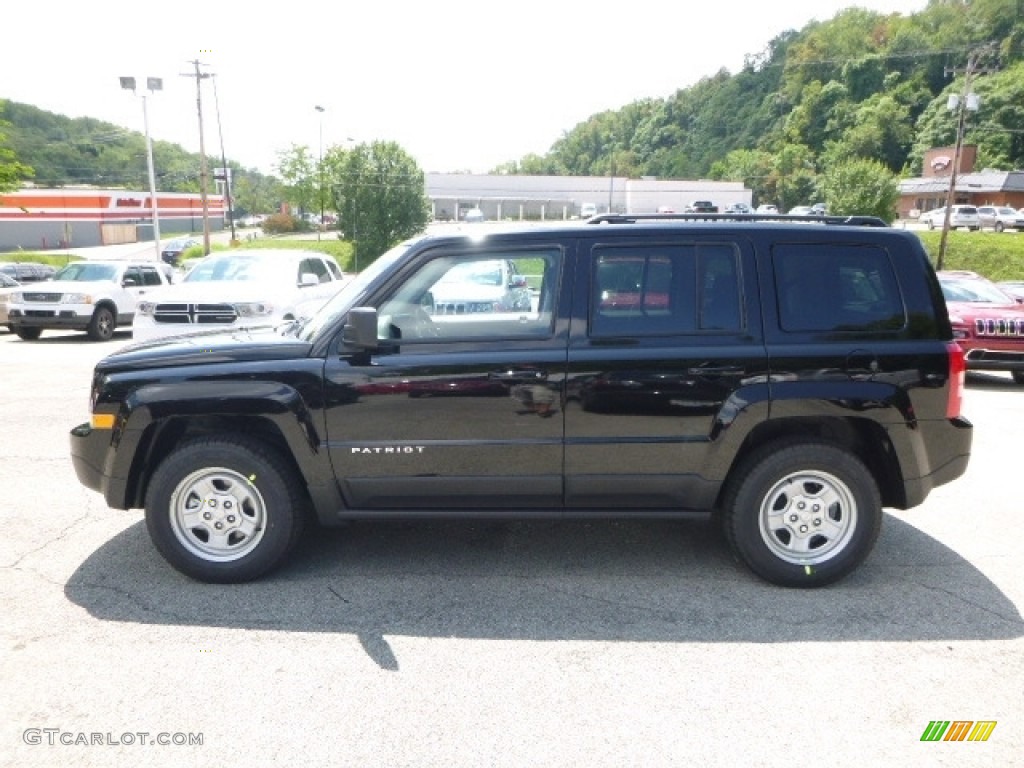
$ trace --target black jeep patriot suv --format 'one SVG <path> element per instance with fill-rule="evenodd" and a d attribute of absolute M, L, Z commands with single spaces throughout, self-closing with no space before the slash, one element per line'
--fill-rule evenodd
<path fill-rule="evenodd" d="M 71 430 L 71 451 L 78 478 L 116 509 L 143 508 L 154 545 L 175 568 L 199 580 L 231 583 L 259 577 L 284 561 L 310 513 L 323 524 L 368 517 L 474 516 L 487 518 L 714 515 L 738 558 L 764 579 L 786 586 L 820 586 L 844 577 L 867 557 L 879 535 L 883 508 L 921 505 L 932 488 L 959 477 L 968 464 L 973 426 L 960 415 L 964 370 L 938 282 L 916 235 L 867 219 L 768 220 L 758 216 L 603 216 L 583 223 L 426 235 L 382 255 L 312 317 L 285 329 L 193 336 L 129 346 L 97 363 L 91 385 L 91 421 Z"/>

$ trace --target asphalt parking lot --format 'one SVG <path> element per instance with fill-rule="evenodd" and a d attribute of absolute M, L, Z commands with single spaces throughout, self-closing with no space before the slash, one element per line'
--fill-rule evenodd
<path fill-rule="evenodd" d="M 123 331 L 107 344 L 88 343 L 83 334 L 48 333 L 32 344 L 0 331 L 0 412 L 4 446 L 0 468 L 0 598 L 4 607 L 0 710 L 0 766 L 741 766 L 1000 766 L 1019 765 L 1024 754 L 1024 545 L 1018 436 L 1024 420 L 1024 390 L 1002 375 L 970 376 L 964 411 L 976 425 L 973 461 L 965 478 L 935 491 L 922 508 L 887 515 L 877 550 L 857 573 L 835 587 L 805 592 L 770 587 L 733 562 L 711 526 L 701 522 L 475 523 L 362 523 L 309 536 L 287 566 L 261 582 L 239 586 L 199 585 L 166 566 L 149 543 L 141 512 L 108 510 L 100 497 L 77 484 L 68 456 L 68 430 L 85 419 L 91 364 L 129 339 Z M 987 742 L 922 742 L 922 733 L 934 721 L 995 721 Z"/>

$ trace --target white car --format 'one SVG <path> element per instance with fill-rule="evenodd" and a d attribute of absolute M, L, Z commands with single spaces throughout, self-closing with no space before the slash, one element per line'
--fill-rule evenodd
<path fill-rule="evenodd" d="M 136 304 L 142 297 L 169 284 L 162 264 L 157 262 L 87 260 L 74 262 L 57 272 L 53 280 L 31 284 L 14 291 L 9 296 L 8 325 L 23 340 L 37 340 L 44 329 L 85 331 L 92 340 L 103 341 L 111 339 L 116 328 L 133 323 Z"/>
<path fill-rule="evenodd" d="M 952 205 L 950 210 L 949 227 L 953 229 L 965 227 L 972 231 L 978 231 L 981 225 L 977 207 L 970 205 Z M 943 226 L 946 210 L 944 206 L 921 213 L 918 219 L 919 223 L 923 224 L 930 230 Z"/>
<path fill-rule="evenodd" d="M 299 317 L 315 308 L 333 295 L 347 279 L 330 255 L 310 251 L 274 249 L 217 253 L 201 260 L 177 283 L 149 296 L 138 304 L 132 337 L 139 341 L 200 332 L 262 326 L 274 326 Z"/>

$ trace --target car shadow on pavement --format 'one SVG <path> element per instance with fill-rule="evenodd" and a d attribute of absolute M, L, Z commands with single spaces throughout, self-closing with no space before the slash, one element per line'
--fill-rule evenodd
<path fill-rule="evenodd" d="M 716 528 L 706 521 L 468 522 L 358 522 L 339 529 L 311 529 L 286 565 L 260 581 L 238 585 L 208 585 L 189 580 L 166 565 L 150 544 L 144 523 L 134 524 L 95 551 L 74 573 L 64 589 L 67 597 L 97 619 L 120 622 L 355 634 L 370 657 L 383 669 L 399 669 L 386 636 L 443 637 L 553 641 L 695 642 L 948 641 L 1012 638 L 1024 635 L 1024 623 L 1015 605 L 971 563 L 915 527 L 888 515 L 874 554 L 858 571 L 836 586 L 813 590 L 782 589 L 761 581 L 732 559 Z"/>

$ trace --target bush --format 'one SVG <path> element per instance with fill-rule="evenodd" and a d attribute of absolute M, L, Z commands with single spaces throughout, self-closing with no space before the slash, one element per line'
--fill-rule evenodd
<path fill-rule="evenodd" d="M 282 213 L 276 213 L 266 218 L 261 225 L 265 234 L 272 235 L 290 233 L 294 232 L 298 230 L 298 220 L 294 217 L 288 214 Z"/>

